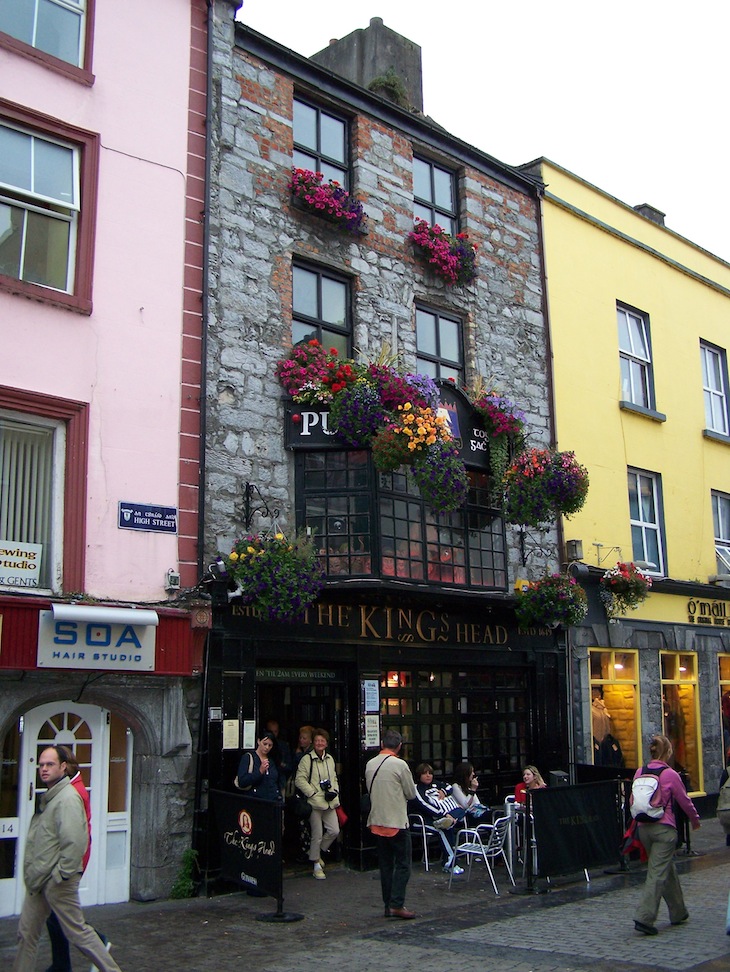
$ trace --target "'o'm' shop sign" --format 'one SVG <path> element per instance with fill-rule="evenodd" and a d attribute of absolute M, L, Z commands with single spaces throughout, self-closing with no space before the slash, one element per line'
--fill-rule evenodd
<path fill-rule="evenodd" d="M 39 668 L 85 669 L 127 672 L 154 671 L 156 630 L 159 620 L 157 613 L 151 610 L 58 604 L 52 604 L 52 611 L 39 611 L 39 626 L 37 664 Z"/>
<path fill-rule="evenodd" d="M 0 586 L 19 588 L 36 588 L 40 586 L 39 580 L 41 571 L 42 552 L 43 548 L 41 544 L 21 543 L 0 539 Z"/>

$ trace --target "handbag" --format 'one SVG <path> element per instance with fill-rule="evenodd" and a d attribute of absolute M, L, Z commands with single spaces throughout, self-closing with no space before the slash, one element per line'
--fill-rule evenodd
<path fill-rule="evenodd" d="M 310 817 L 312 808 L 307 799 L 300 792 L 295 792 L 295 793 L 291 800 L 291 805 L 294 816 L 300 820 L 305 820 Z"/>
<path fill-rule="evenodd" d="M 338 821 L 340 828 L 344 827 L 348 820 L 348 816 L 342 806 L 338 805 L 335 809 L 337 816 Z"/>

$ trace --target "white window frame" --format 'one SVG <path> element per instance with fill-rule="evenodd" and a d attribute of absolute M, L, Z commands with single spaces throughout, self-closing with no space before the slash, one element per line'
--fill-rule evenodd
<path fill-rule="evenodd" d="M 727 390 L 726 386 L 727 364 L 726 354 L 723 349 L 701 342 L 700 346 L 702 369 L 703 391 L 706 428 L 721 435 L 729 435 Z"/>
<path fill-rule="evenodd" d="M 711 496 L 713 517 L 714 539 L 717 561 L 717 572 L 725 574 L 730 573 L 730 495 L 716 491 L 712 491 Z"/>
<path fill-rule="evenodd" d="M 76 267 L 77 241 L 81 193 L 80 176 L 81 164 L 80 151 L 77 146 L 5 120 L 0 120 L 0 128 L 20 133 L 31 140 L 31 168 L 34 181 L 37 156 L 36 145 L 41 142 L 57 145 L 72 153 L 72 199 L 68 200 L 47 196 L 36 191 L 34 187 L 19 186 L 3 179 L 2 163 L 0 161 L 0 203 L 24 212 L 19 273 L 15 279 L 72 295 Z M 69 225 L 68 246 L 66 257 L 66 277 L 64 286 L 60 288 L 28 279 L 24 276 L 27 239 L 27 213 L 37 212 L 50 219 L 56 219 Z"/>
<path fill-rule="evenodd" d="M 619 353 L 621 369 L 621 399 L 634 405 L 649 409 L 654 409 L 653 377 L 648 317 L 640 312 L 617 303 L 617 321 L 619 337 Z M 643 348 L 637 346 L 632 329 L 632 322 L 640 330 L 643 340 Z M 628 336 L 628 347 L 621 343 L 622 321 Z"/>
<path fill-rule="evenodd" d="M 48 550 L 44 546 L 42 563 L 47 575 L 51 583 L 40 588 L 33 588 L 33 593 L 58 593 L 62 590 L 63 576 L 63 553 L 65 485 L 66 433 L 66 422 L 42 416 L 0 409 L 0 432 L 7 425 L 54 430 L 52 448 L 50 529 L 48 539 Z M 4 585 L 0 585 L 0 590 L 10 593 L 27 593 L 28 589 Z M 0 523 L 0 539 L 17 541 L 21 545 L 24 541 L 31 542 L 26 538 L 8 537 L 2 536 L 4 528 Z M 0 481 L 0 494 L 5 484 Z"/>
<path fill-rule="evenodd" d="M 86 37 L 86 25 L 87 7 L 86 0 L 14 0 L 17 5 L 24 3 L 33 7 L 32 35 L 30 39 L 15 37 L 20 41 L 49 56 L 81 68 L 84 64 Z M 78 17 L 78 43 L 77 56 L 75 60 L 67 60 L 38 45 L 38 33 L 41 26 L 41 14 L 44 5 L 60 8 Z"/>
<path fill-rule="evenodd" d="M 661 504 L 660 475 L 643 470 L 628 468 L 629 489 L 628 493 L 630 497 L 630 481 L 633 476 L 638 500 L 641 507 L 641 479 L 646 480 L 651 486 L 655 520 L 646 519 L 640 516 L 636 518 L 632 517 L 630 511 L 630 522 L 632 538 L 632 558 L 634 562 L 639 561 L 654 563 L 653 556 L 649 554 L 649 547 L 647 543 L 647 536 L 651 534 L 655 536 L 658 555 L 658 560 L 653 567 L 647 568 L 643 572 L 657 576 L 665 575 L 665 559 L 663 538 Z M 637 550 L 634 540 L 634 532 L 639 529 L 641 533 L 641 549 Z"/>

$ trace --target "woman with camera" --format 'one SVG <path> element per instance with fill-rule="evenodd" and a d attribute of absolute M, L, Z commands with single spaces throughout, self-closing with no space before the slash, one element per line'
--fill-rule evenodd
<path fill-rule="evenodd" d="M 313 866 L 313 878 L 321 880 L 325 879 L 324 866 L 321 853 L 329 848 L 339 834 L 339 825 L 335 808 L 339 805 L 339 786 L 334 759 L 327 751 L 329 743 L 329 733 L 324 729 L 318 728 L 314 730 L 312 750 L 304 755 L 300 760 L 295 779 L 295 786 L 306 798 L 311 807 L 310 823 L 311 837 L 309 852 L 309 859 Z"/>

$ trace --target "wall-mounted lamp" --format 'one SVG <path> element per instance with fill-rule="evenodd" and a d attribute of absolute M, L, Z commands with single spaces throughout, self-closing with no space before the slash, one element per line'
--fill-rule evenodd
<path fill-rule="evenodd" d="M 583 559 L 583 547 L 582 540 L 567 540 L 565 544 L 566 560 L 571 561 L 579 561 Z"/>
<path fill-rule="evenodd" d="M 597 542 L 593 542 L 593 546 L 597 548 L 597 565 L 600 566 L 609 557 L 612 552 L 617 552 L 619 559 L 622 553 L 620 546 L 612 546 L 607 549 L 605 554 L 601 554 L 605 545 Z"/>

